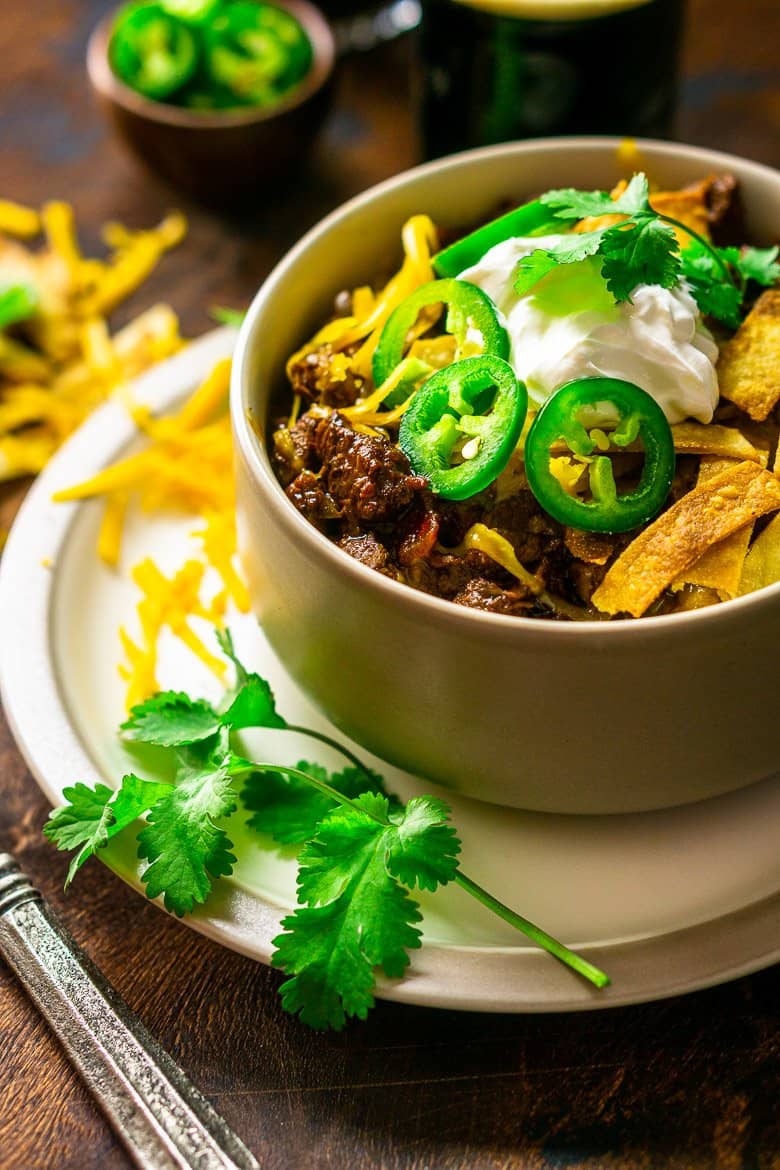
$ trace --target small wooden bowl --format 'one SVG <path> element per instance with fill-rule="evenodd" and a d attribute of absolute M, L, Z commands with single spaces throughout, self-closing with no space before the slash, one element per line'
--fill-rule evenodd
<path fill-rule="evenodd" d="M 313 62 L 307 75 L 285 98 L 271 108 L 252 107 L 226 111 L 194 111 L 146 98 L 123 83 L 110 67 L 109 47 L 116 11 L 103 18 L 90 37 L 87 52 L 87 70 L 92 85 L 120 136 L 149 167 L 196 200 L 221 207 L 262 199 L 271 184 L 300 169 L 327 111 L 335 54 L 334 37 L 322 12 L 306 0 L 273 0 L 298 20 L 312 44 Z"/>

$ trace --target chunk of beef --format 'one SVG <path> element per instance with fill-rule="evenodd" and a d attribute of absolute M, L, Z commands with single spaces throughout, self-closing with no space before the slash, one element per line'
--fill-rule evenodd
<path fill-rule="evenodd" d="M 739 244 L 746 238 L 744 215 L 738 180 L 731 174 L 712 176 L 707 190 L 706 197 L 708 223 L 713 241 L 721 246 Z"/>
<path fill-rule="evenodd" d="M 414 587 L 436 596 L 451 599 L 463 592 L 473 580 L 480 578 L 508 585 L 513 581 L 497 563 L 479 551 L 470 549 L 463 555 L 433 552 L 427 560 L 417 560 L 406 568 L 406 581 Z"/>
<path fill-rule="evenodd" d="M 315 434 L 319 419 L 307 413 L 302 416 L 291 429 L 282 424 L 273 434 L 273 463 L 277 475 L 284 486 L 288 486 L 302 470 L 317 470 L 317 458 L 315 440 Z"/>
<path fill-rule="evenodd" d="M 366 566 L 380 572 L 395 576 L 389 552 L 373 533 L 363 533 L 358 535 L 342 537 L 338 542 L 338 547 Z"/>
<path fill-rule="evenodd" d="M 335 407 L 353 405 L 364 389 L 364 380 L 335 361 L 332 345 L 326 344 L 316 348 L 289 365 L 288 374 L 293 392 L 300 394 L 307 400 Z"/>
<path fill-rule="evenodd" d="M 527 615 L 534 607 L 534 598 L 521 586 L 511 589 L 505 589 L 492 581 L 478 577 L 468 582 L 464 588 L 454 596 L 453 601 L 457 604 L 490 612 L 520 616 Z"/>
<path fill-rule="evenodd" d="M 487 488 L 464 501 L 454 501 L 441 498 L 436 499 L 435 506 L 439 519 L 440 530 L 439 539 L 445 547 L 450 548 L 458 546 L 474 523 L 484 521 L 485 514 L 492 507 L 495 497 L 495 486 L 491 485 Z"/>
<path fill-rule="evenodd" d="M 412 501 L 416 493 L 428 487 L 426 479 L 411 474 L 410 465 L 405 455 L 386 438 L 354 431 L 342 415 L 335 413 L 322 421 L 316 432 L 317 449 L 322 463 L 322 476 L 327 490 L 339 506 L 346 520 L 355 526 L 393 522 Z"/>
<path fill-rule="evenodd" d="M 310 470 L 304 470 L 286 487 L 286 495 L 300 512 L 321 531 L 324 531 L 328 521 L 339 519 L 341 515 L 339 507 L 324 487 L 319 477 Z"/>
<path fill-rule="evenodd" d="M 484 523 L 495 529 L 511 543 L 519 561 L 526 567 L 538 563 L 551 547 L 562 544 L 561 527 L 543 511 L 530 490 L 523 489 L 500 500 L 485 516 Z"/>

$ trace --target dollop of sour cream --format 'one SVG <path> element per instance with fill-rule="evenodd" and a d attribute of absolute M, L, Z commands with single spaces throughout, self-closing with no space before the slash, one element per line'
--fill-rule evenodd
<path fill-rule="evenodd" d="M 481 287 L 497 306 L 511 341 L 510 361 L 518 377 L 525 383 L 531 400 L 540 406 L 561 384 L 585 376 L 619 377 L 640 386 L 658 402 L 671 424 L 691 417 L 705 424 L 711 420 L 719 395 L 715 365 L 719 348 L 702 321 L 697 304 L 683 283 L 667 290 L 657 285 L 638 285 L 629 302 L 616 304 L 601 275 L 599 259 L 592 258 L 556 268 L 522 296 L 513 290 L 518 261 L 538 248 L 548 248 L 562 237 L 556 236 L 509 239 L 491 248 L 477 264 L 460 273 L 459 278 Z"/>

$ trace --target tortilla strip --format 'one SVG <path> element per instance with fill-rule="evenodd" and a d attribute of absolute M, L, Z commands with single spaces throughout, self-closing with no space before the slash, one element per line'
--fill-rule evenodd
<path fill-rule="evenodd" d="M 780 508 L 780 479 L 751 461 L 743 461 L 728 468 L 703 485 L 695 487 L 639 534 L 609 569 L 603 581 L 593 595 L 592 603 L 608 614 L 628 613 L 638 618 L 677 576 L 698 560 L 706 550 L 760 516 Z"/>
<path fill-rule="evenodd" d="M 699 559 L 671 583 L 672 592 L 679 592 L 687 585 L 694 585 L 713 591 L 721 601 L 730 600 L 738 595 L 743 566 L 752 534 L 753 524 L 748 523 L 729 536 L 710 547 Z M 705 485 L 718 475 L 734 466 L 730 461 L 717 458 L 703 458 L 700 464 L 697 486 Z"/>
<path fill-rule="evenodd" d="M 671 426 L 671 430 L 675 451 L 681 454 L 694 454 L 720 457 L 731 460 L 751 460 L 766 466 L 768 454 L 767 450 L 756 447 L 746 435 L 737 428 L 714 423 L 704 424 L 689 420 Z M 553 454 L 568 452 L 569 448 L 565 440 L 560 440 L 551 445 L 550 449 Z M 628 453 L 642 452 L 642 444 L 638 441 L 622 449 Z"/>
<path fill-rule="evenodd" d="M 759 449 L 737 428 L 712 423 L 707 425 L 692 421 L 686 421 L 671 426 L 675 450 L 680 453 L 714 456 L 730 460 L 752 460 L 763 465 L 767 463 L 767 452 Z"/>
<path fill-rule="evenodd" d="M 764 421 L 780 399 L 780 288 L 772 288 L 764 291 L 736 333 L 721 349 L 717 370 L 721 395 L 735 404 L 755 420 Z"/>
<path fill-rule="evenodd" d="M 780 515 L 774 517 L 753 543 L 745 559 L 737 595 L 741 596 L 780 581 Z"/>
<path fill-rule="evenodd" d="M 650 195 L 650 204 L 659 213 L 670 217 L 679 221 L 708 240 L 710 236 L 709 217 L 707 197 L 715 176 L 711 175 L 698 183 L 680 190 L 658 192 Z M 681 246 L 686 247 L 690 241 L 690 236 L 676 227 L 675 231 Z"/>

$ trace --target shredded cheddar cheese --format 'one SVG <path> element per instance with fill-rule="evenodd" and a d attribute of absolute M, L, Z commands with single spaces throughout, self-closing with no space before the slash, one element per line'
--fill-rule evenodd
<path fill-rule="evenodd" d="M 166 577 L 152 561 L 147 559 L 136 566 L 131 575 L 143 594 L 137 608 L 141 632 L 140 644 L 132 639 L 125 628 L 119 630 L 126 660 L 119 668 L 121 677 L 128 682 L 126 701 L 129 709 L 160 689 L 157 679 L 157 646 L 160 633 L 167 626 L 218 678 L 224 679 L 226 663 L 211 653 L 192 627 L 190 619 L 198 616 L 213 624 L 221 624 L 224 614 L 224 594 L 218 594 L 207 604 L 202 601 L 201 592 L 205 567 L 201 561 L 189 560 L 171 577 Z"/>
<path fill-rule="evenodd" d="M 337 352 L 344 351 L 358 343 L 362 343 L 354 354 L 344 359 L 344 373 L 348 370 L 360 378 L 370 378 L 373 354 L 385 323 L 394 309 L 416 288 L 434 279 L 431 259 L 438 247 L 437 231 L 431 219 L 425 215 L 414 215 L 403 225 L 402 232 L 404 258 L 401 268 L 376 295 L 368 288 L 362 286 L 354 290 L 352 297 L 353 315 L 329 322 L 289 359 L 288 369 L 321 346 L 328 344 Z M 413 336 L 430 327 L 432 321 L 429 314 L 422 322 Z"/>
<path fill-rule="evenodd" d="M 73 209 L 65 202 L 51 201 L 38 211 L 0 199 L 0 282 L 29 284 L 37 293 L 38 309 L 9 334 L 0 331 L 0 481 L 36 473 L 73 430 L 117 389 L 158 361 L 176 352 L 182 346 L 177 317 L 167 305 L 154 306 L 112 336 L 106 316 L 146 279 L 164 253 L 183 239 L 187 223 L 179 213 L 171 214 L 155 229 L 137 232 L 112 224 L 105 233 L 112 252 L 105 261 L 84 257 L 79 246 Z M 18 241 L 31 239 L 43 232 L 45 245 L 35 252 Z"/>
<path fill-rule="evenodd" d="M 539 596 L 543 591 L 544 587 L 540 579 L 530 572 L 520 563 L 510 542 L 496 531 L 481 523 L 476 523 L 469 528 L 460 547 L 462 551 L 473 549 L 481 552 L 497 563 L 529 589 L 532 594 Z"/>
<path fill-rule="evenodd" d="M 159 635 L 166 626 L 218 675 L 224 671 L 225 665 L 206 648 L 189 623 L 194 616 L 221 625 L 228 599 L 241 612 L 249 611 L 249 594 L 236 566 L 236 543 L 231 430 L 226 409 L 230 378 L 230 359 L 219 362 L 176 413 L 157 418 L 123 391 L 124 402 L 147 445 L 81 483 L 57 493 L 55 499 L 62 502 L 102 497 L 106 504 L 98 536 L 97 554 L 111 569 L 120 566 L 123 528 L 128 508 L 133 505 L 146 512 L 177 510 L 202 519 L 202 526 L 193 531 L 193 555 L 199 549 L 202 559 L 193 556 L 170 578 L 149 559 L 132 569 L 132 578 L 144 594 L 138 606 L 141 640 L 134 640 L 125 628 L 120 632 L 125 659 L 120 671 L 128 683 L 127 702 L 129 708 L 157 690 L 157 656 Z M 209 565 L 221 581 L 221 590 L 207 602 L 202 597 L 203 576 Z"/>

